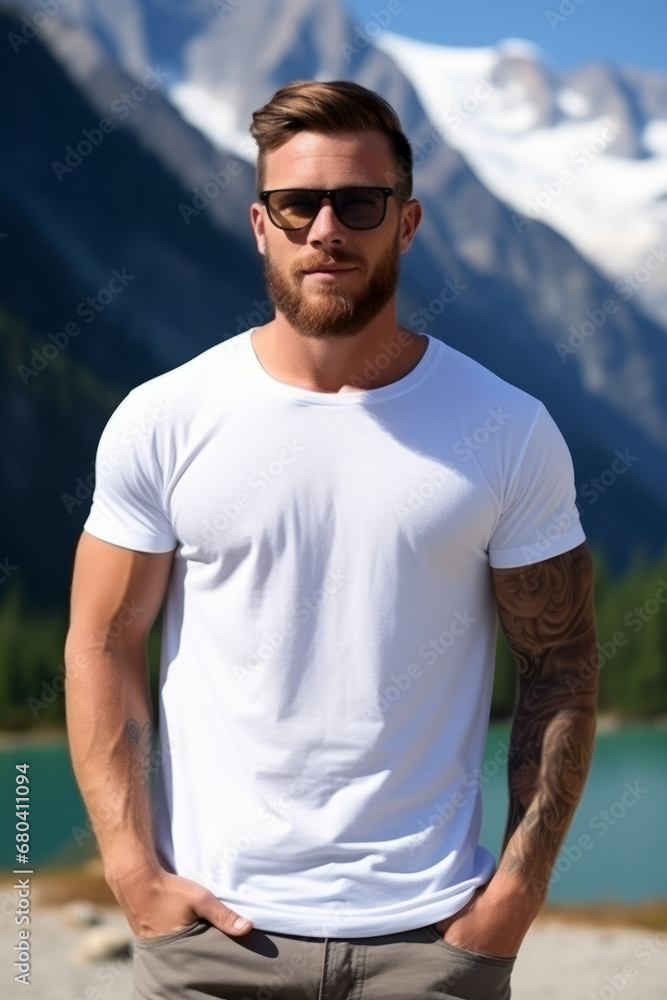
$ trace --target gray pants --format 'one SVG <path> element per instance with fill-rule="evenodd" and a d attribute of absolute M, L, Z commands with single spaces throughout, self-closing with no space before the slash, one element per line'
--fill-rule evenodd
<path fill-rule="evenodd" d="M 177 933 L 149 939 L 134 939 L 134 1000 L 334 1000 L 510 1000 L 510 979 L 515 959 L 493 957 L 459 949 L 444 941 L 433 925 L 397 933 L 357 938 L 320 938 L 264 931 L 254 927 L 240 938 L 229 936 L 202 918 Z"/>

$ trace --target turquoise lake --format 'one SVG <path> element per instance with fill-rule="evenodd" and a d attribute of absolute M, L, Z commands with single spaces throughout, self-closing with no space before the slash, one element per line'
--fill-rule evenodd
<path fill-rule="evenodd" d="M 581 904 L 608 902 L 632 903 L 667 898 L 667 863 L 665 859 L 665 831 L 667 827 L 667 727 L 629 726 L 598 734 L 592 768 L 584 794 L 552 880 L 549 898 L 554 903 Z M 28 762 L 31 794 L 30 866 L 36 875 L 52 866 L 78 864 L 95 854 L 93 839 L 73 776 L 64 735 L 49 742 L 6 741 L 0 752 L 0 785 L 5 806 L 0 813 L 0 867 L 4 872 L 15 867 L 13 802 L 16 765 Z M 481 841 L 497 857 L 503 834 L 507 810 L 506 769 L 503 763 L 510 730 L 509 723 L 490 726 L 482 783 L 484 811 Z"/>

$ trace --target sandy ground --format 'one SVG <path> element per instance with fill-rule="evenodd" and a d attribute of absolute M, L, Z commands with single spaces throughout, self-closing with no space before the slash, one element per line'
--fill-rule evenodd
<path fill-rule="evenodd" d="M 31 911 L 31 971 L 29 987 L 14 981 L 14 946 L 19 941 L 14 917 L 17 896 L 10 883 L 0 884 L 0 995 L 7 1000 L 131 1000 L 132 987 L 131 935 L 124 915 L 117 905 L 109 905 L 108 896 L 102 888 L 87 902 L 73 903 L 83 895 L 71 884 L 63 900 L 56 900 L 57 893 L 35 890 Z M 557 917 L 545 911 L 536 921 L 524 941 L 513 975 L 513 1000 L 612 1000 L 620 995 L 625 1000 L 667 1000 L 667 930 L 664 907 L 658 907 L 643 921 L 647 926 L 617 926 L 613 922 L 623 918 L 616 913 L 596 912 L 597 925 L 581 922 L 581 914 L 575 911 Z M 93 961 L 77 961 L 77 952 L 99 926 L 115 932 L 118 938 L 116 953 Z M 103 922 L 88 927 L 80 919 L 92 906 Z M 606 919 L 611 921 L 610 926 L 598 926 Z"/>

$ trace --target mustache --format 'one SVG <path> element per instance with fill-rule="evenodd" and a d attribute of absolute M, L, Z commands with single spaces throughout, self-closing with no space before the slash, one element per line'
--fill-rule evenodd
<path fill-rule="evenodd" d="M 357 265 L 359 262 L 358 258 L 339 255 L 327 260 L 318 259 L 299 261 L 298 266 L 295 267 L 296 270 L 312 270 L 318 268 L 325 268 L 332 267 L 336 265 Z"/>

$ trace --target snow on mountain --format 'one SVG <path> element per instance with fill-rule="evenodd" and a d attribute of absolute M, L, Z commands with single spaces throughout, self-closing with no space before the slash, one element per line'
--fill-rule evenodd
<path fill-rule="evenodd" d="M 239 126 L 237 109 L 234 104 L 203 86 L 190 82 L 182 81 L 165 90 L 168 98 L 184 119 L 208 138 L 211 143 L 218 148 L 228 150 L 250 163 L 254 164 L 256 160 L 256 145 L 246 129 Z"/>
<path fill-rule="evenodd" d="M 646 259 L 661 261 L 661 246 L 667 239 L 667 107 L 663 102 L 661 118 L 638 114 L 642 93 L 626 103 L 616 99 L 615 73 L 607 70 L 606 95 L 600 100 L 600 81 L 583 72 L 560 75 L 537 45 L 518 39 L 506 39 L 493 46 L 466 49 L 425 43 L 383 30 L 373 42 L 391 56 L 415 88 L 437 135 L 462 154 L 485 186 L 513 210 L 518 233 L 536 218 L 558 231 L 611 281 L 639 269 L 635 290 L 645 310 L 667 328 L 667 268 L 655 269 L 646 281 Z"/>

